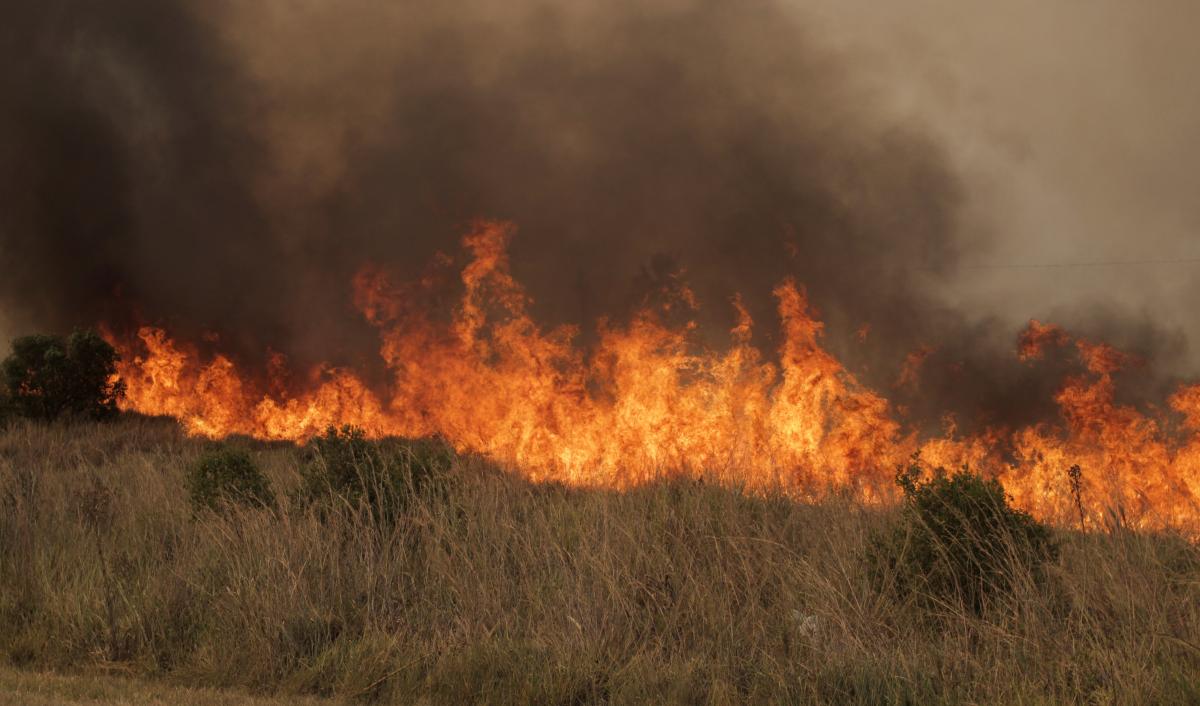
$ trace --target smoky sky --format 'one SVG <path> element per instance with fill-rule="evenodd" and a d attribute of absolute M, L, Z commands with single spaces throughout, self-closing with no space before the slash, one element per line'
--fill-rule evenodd
<path fill-rule="evenodd" d="M 51 330 L 103 322 L 119 329 L 142 323 L 162 324 L 188 338 L 216 332 L 223 346 L 246 358 L 270 348 L 302 361 L 362 362 L 374 357 L 374 337 L 350 305 L 349 281 L 360 265 L 375 261 L 415 276 L 438 251 L 452 252 L 474 218 L 510 219 L 519 229 L 512 246 L 513 269 L 534 296 L 534 311 L 546 324 L 578 323 L 587 331 L 598 317 L 622 318 L 663 280 L 682 274 L 698 295 L 703 338 L 719 346 L 733 320 L 730 298 L 740 292 L 758 323 L 757 342 L 777 346 L 771 287 L 786 276 L 804 284 L 828 329 L 828 344 L 866 379 L 928 419 L 953 410 L 990 423 L 1043 416 L 1057 380 L 1014 360 L 1015 332 L 990 314 L 971 313 L 938 293 L 964 260 L 991 247 L 988 228 L 966 227 L 969 190 L 944 141 L 924 120 L 887 110 L 853 52 L 829 49 L 802 15 L 774 2 L 689 1 L 389 3 L 369 1 L 238 4 L 175 0 L 66 0 L 11 8 L 0 38 L 0 254 L 5 264 L 0 293 L 9 327 Z M 1089 306 L 1078 318 L 1148 351 L 1176 345 L 1170 333 L 1122 313 Z M 934 346 L 925 395 L 890 389 L 905 355 L 921 346 Z"/>

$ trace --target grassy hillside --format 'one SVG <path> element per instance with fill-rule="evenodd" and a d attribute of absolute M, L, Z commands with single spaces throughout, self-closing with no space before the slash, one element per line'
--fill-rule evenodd
<path fill-rule="evenodd" d="M 169 423 L 129 420 L 109 425 L 61 426 L 16 425 L 0 433 L 0 658 L 23 670 L 112 671 L 180 686 L 399 702 L 580 703 L 1171 703 L 1200 701 L 1200 551 L 1180 538 L 1115 531 L 1086 534 L 1055 531 L 1060 550 L 1041 581 L 1018 575 L 1010 591 L 977 613 L 952 602 L 895 591 L 872 575 L 864 558 L 873 539 L 897 523 L 897 511 L 864 508 L 835 499 L 813 507 L 679 479 L 623 494 L 532 485 L 477 460 L 459 459 L 434 491 L 415 495 L 394 523 L 353 502 L 300 505 L 300 453 L 294 447 L 245 444 L 274 487 L 277 506 L 193 510 L 185 474 L 209 443 L 185 438 Z M 9 670 L 0 690 L 21 675 Z"/>

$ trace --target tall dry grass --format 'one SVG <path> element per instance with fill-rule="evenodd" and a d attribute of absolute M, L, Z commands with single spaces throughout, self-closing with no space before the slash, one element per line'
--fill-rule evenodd
<path fill-rule="evenodd" d="M 0 434 L 0 652 L 13 663 L 44 668 L 106 668 L 193 685 L 238 687 L 264 693 L 311 694 L 395 702 L 578 703 L 1200 703 L 1200 552 L 1181 538 L 1128 533 L 1058 533 L 1062 549 L 1047 581 L 1018 580 L 1012 594 L 980 614 L 900 596 L 869 580 L 862 557 L 872 535 L 895 521 L 895 512 L 865 509 L 837 498 L 815 506 L 749 495 L 693 481 L 666 481 L 623 494 L 532 485 L 473 459 L 455 465 L 445 492 L 419 499 L 400 523 L 380 526 L 364 508 L 342 506 L 325 515 L 288 504 L 287 491 L 298 484 L 298 452 L 287 446 L 253 445 L 253 454 L 282 498 L 279 509 L 193 513 L 184 488 L 185 470 L 207 444 L 184 438 L 171 424 L 132 420 L 104 426 L 14 426 Z"/>

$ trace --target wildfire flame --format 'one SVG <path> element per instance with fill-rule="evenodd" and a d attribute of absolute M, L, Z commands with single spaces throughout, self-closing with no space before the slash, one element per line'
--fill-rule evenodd
<path fill-rule="evenodd" d="M 803 288 L 788 280 L 774 288 L 783 335 L 777 361 L 768 360 L 750 344 L 753 321 L 739 299 L 733 301 L 738 316 L 727 351 L 695 353 L 689 345 L 692 325 L 667 326 L 660 312 L 648 306 L 622 327 L 601 321 L 598 342 L 585 356 L 571 326 L 545 330 L 528 315 L 530 298 L 511 274 L 506 250 L 514 228 L 504 223 L 480 222 L 462 241 L 471 259 L 460 275 L 465 292 L 448 324 L 410 305 L 412 288 L 432 287 L 430 279 L 400 285 L 378 268 L 364 268 L 354 280 L 355 304 L 381 335 L 380 354 L 392 377 L 387 395 L 376 394 L 354 371 L 326 366 L 312 370 L 303 389 L 245 374 L 221 354 L 206 360 L 156 327 L 141 328 L 135 341 L 111 340 L 123 354 L 118 373 L 128 386 L 125 409 L 177 418 L 191 434 L 213 437 L 235 435 L 300 442 L 333 426 L 356 425 L 374 436 L 442 435 L 460 449 L 483 453 L 535 479 L 620 489 L 672 473 L 711 476 L 752 489 L 778 487 L 808 499 L 836 489 L 875 503 L 893 499 L 895 469 L 917 451 L 927 463 L 954 469 L 963 465 L 999 478 L 1016 504 L 1049 521 L 1070 522 L 1081 502 L 1093 523 L 1115 514 L 1136 527 L 1200 527 L 1200 385 L 1181 387 L 1169 400 L 1180 421 L 1153 417 L 1115 402 L 1113 376 L 1127 360 L 1109 345 L 1074 339 L 1059 327 L 1032 321 L 1020 339 L 1017 354 L 1033 364 L 1047 348 L 1074 346 L 1087 374 L 1067 379 L 1056 396 L 1061 421 L 962 437 L 949 422 L 943 437 L 922 439 L 902 427 L 887 399 L 864 386 L 820 344 L 824 326 L 811 314 Z M 695 310 L 691 291 L 679 283 L 664 306 Z M 928 349 L 910 356 L 901 383 L 915 384 L 916 371 Z M 1075 463 L 1084 469 L 1081 492 L 1074 496 L 1067 471 Z"/>

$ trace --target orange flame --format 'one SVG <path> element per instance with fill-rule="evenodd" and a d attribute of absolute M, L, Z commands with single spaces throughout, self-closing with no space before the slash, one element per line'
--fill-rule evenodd
<path fill-rule="evenodd" d="M 380 268 L 366 267 L 354 279 L 355 304 L 381 335 L 380 355 L 393 376 L 386 395 L 373 392 L 353 371 L 326 366 L 312 370 L 299 391 L 284 392 L 275 358 L 269 384 L 258 384 L 222 355 L 206 361 L 156 328 L 142 328 L 134 345 L 122 345 L 119 373 L 129 388 L 125 409 L 178 418 L 190 434 L 217 438 L 237 434 L 266 439 L 304 441 L 331 425 L 353 424 L 376 436 L 442 435 L 460 449 L 483 453 L 535 479 L 622 488 L 669 474 L 707 474 L 751 489 L 777 487 L 808 499 L 836 489 L 875 503 L 894 498 L 894 470 L 917 451 L 930 464 L 954 468 L 964 465 L 1000 478 L 1015 503 L 1050 521 L 1065 522 L 1078 516 L 1066 470 L 1075 463 L 1084 469 L 1081 501 L 1095 523 L 1112 514 L 1135 526 L 1198 528 L 1200 521 L 1200 386 L 1182 387 L 1169 401 L 1184 422 L 1176 426 L 1114 402 L 1113 374 L 1128 360 L 1106 345 L 1080 340 L 1073 342 L 1088 374 L 1067 380 L 1056 397 L 1063 422 L 959 437 L 950 419 L 942 438 L 922 439 L 902 428 L 887 400 L 865 387 L 820 345 L 824 325 L 811 314 L 803 288 L 788 280 L 774 288 L 784 335 L 777 362 L 767 361 L 750 343 L 753 321 L 738 297 L 733 302 L 737 317 L 728 351 L 695 353 L 688 335 L 694 324 L 669 327 L 654 308 L 645 308 L 623 327 L 600 321 L 598 342 L 588 356 L 575 343 L 575 328 L 542 329 L 529 316 L 530 297 L 510 273 L 507 249 L 514 228 L 504 223 L 480 222 L 462 241 L 472 258 L 460 275 L 465 292 L 449 324 L 436 322 L 407 302 L 412 289 L 395 283 Z M 1021 359 L 1033 361 L 1049 346 L 1068 346 L 1073 340 L 1059 327 L 1031 321 L 1017 348 Z M 681 284 L 672 286 L 664 310 L 695 312 L 695 297 Z M 916 384 L 916 370 L 925 352 L 913 355 L 905 384 Z M 432 288 L 429 277 L 413 286 Z"/>

